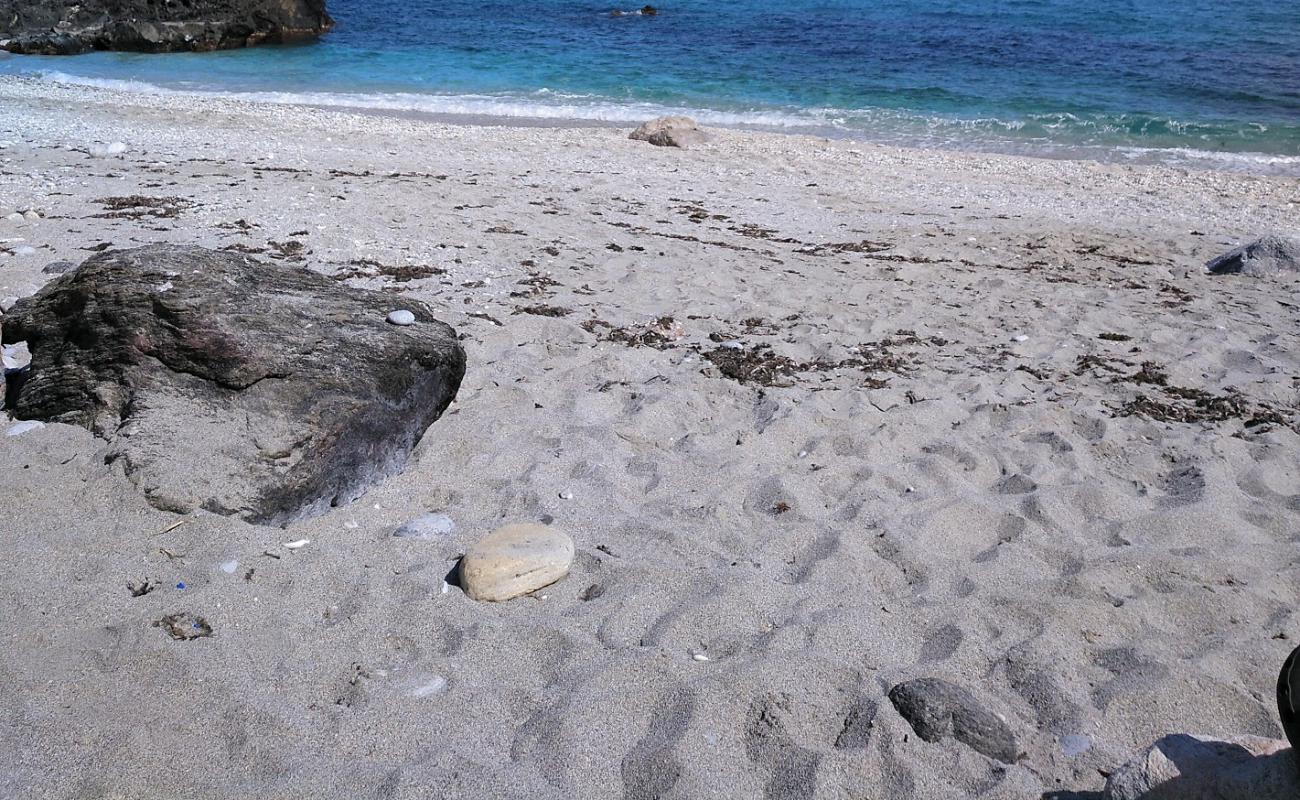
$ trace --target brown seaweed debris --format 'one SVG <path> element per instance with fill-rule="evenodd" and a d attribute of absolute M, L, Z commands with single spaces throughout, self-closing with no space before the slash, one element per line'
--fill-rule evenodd
<path fill-rule="evenodd" d="M 789 358 L 775 353 L 766 345 L 758 345 L 751 348 L 740 348 L 720 347 L 701 353 L 702 357 L 716 366 L 723 375 L 742 384 L 755 384 L 767 387 L 788 387 L 793 385 L 792 379 L 796 373 L 803 371 L 803 366 Z"/>
<path fill-rule="evenodd" d="M 809 245 L 803 248 L 795 250 L 796 254 L 820 256 L 831 254 L 854 253 L 872 254 L 891 249 L 894 245 L 888 242 L 865 240 L 854 242 L 826 243 Z"/>
<path fill-rule="evenodd" d="M 177 640 L 190 640 L 213 636 L 213 629 L 206 619 L 188 612 L 181 612 L 174 614 L 168 615 L 153 623 L 154 627 L 162 627 L 170 637 Z"/>
<path fill-rule="evenodd" d="M 290 239 L 284 242 L 268 241 L 269 254 L 271 258 L 279 260 L 300 261 L 304 259 L 306 252 L 306 247 L 302 242 L 295 239 Z"/>
<path fill-rule="evenodd" d="M 568 308 L 542 304 L 517 307 L 513 312 L 515 314 L 527 314 L 539 316 L 554 317 L 562 317 L 573 313 L 573 310 Z"/>
<path fill-rule="evenodd" d="M 1153 361 L 1146 361 L 1141 364 L 1139 371 L 1126 379 L 1131 383 L 1148 384 L 1159 386 L 1168 386 L 1168 376 L 1161 365 Z"/>
<path fill-rule="evenodd" d="M 1121 373 L 1122 369 L 1118 365 L 1132 366 L 1130 362 L 1103 355 L 1093 354 L 1084 354 L 1077 358 L 1074 372 L 1076 376 L 1095 369 L 1099 369 L 1115 373 Z"/>
<path fill-rule="evenodd" d="M 604 320 L 593 318 L 582 323 L 581 327 L 588 332 L 596 335 L 599 340 L 620 343 L 630 347 L 648 347 L 660 350 L 665 350 L 675 346 L 686 334 L 681 325 L 671 316 L 665 316 L 641 326 L 617 327 Z"/>
<path fill-rule="evenodd" d="M 402 283 L 430 278 L 439 275 L 445 274 L 446 270 L 442 268 L 424 265 L 404 265 L 390 266 L 371 259 L 358 259 L 349 262 L 348 268 L 331 276 L 334 280 L 341 281 L 347 280 L 380 277 L 390 278 L 396 282 Z"/>
<path fill-rule="evenodd" d="M 139 220 L 146 218 L 164 219 L 177 217 L 184 211 L 194 206 L 195 202 L 179 197 L 156 197 L 136 195 L 98 198 L 94 202 L 104 205 L 106 213 L 93 215 L 94 218 Z"/>
<path fill-rule="evenodd" d="M 528 287 L 524 290 L 517 290 L 510 293 L 511 297 L 525 298 L 530 297 L 549 296 L 554 293 L 550 292 L 551 287 L 562 286 L 560 282 L 549 276 L 536 273 L 532 273 L 527 277 L 518 281 L 516 285 Z"/>
<path fill-rule="evenodd" d="M 1223 394 L 1214 394 L 1201 389 L 1178 386 L 1164 386 L 1163 391 L 1169 400 L 1158 399 L 1144 395 L 1139 395 L 1115 411 L 1117 416 L 1130 416 L 1139 415 L 1158 421 L 1184 423 L 1221 422 L 1233 419 L 1241 419 L 1247 427 L 1269 424 L 1291 425 L 1278 410 L 1262 404 L 1254 404 L 1234 389 L 1229 389 Z"/>

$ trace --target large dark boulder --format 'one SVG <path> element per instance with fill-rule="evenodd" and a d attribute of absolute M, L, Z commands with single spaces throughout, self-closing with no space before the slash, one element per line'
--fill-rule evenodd
<path fill-rule="evenodd" d="M 158 245 L 96 255 L 18 304 L 0 320 L 5 344 L 26 341 L 32 358 L 27 380 L 12 405 L 17 418 L 82 425 L 109 441 L 108 461 L 118 461 L 156 507 L 182 512 L 199 508 L 260 523 L 284 524 L 356 499 L 371 485 L 401 470 L 412 448 L 454 398 L 464 373 L 465 357 L 454 332 L 419 301 L 349 288 L 305 268 L 262 263 L 242 255 L 191 247 Z M 386 316 L 399 308 L 411 312 L 415 324 L 391 325 Z"/>
<path fill-rule="evenodd" d="M 148 52 L 199 51 L 244 47 L 264 43 L 281 43 L 323 34 L 334 26 L 323 0 L 87 0 L 64 2 L 57 0 L 0 0 L 0 47 L 16 53 L 55 55 L 74 54 L 94 49 Z"/>

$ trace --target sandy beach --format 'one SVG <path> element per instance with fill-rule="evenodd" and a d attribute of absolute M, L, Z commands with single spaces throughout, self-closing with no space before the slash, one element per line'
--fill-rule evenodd
<path fill-rule="evenodd" d="M 0 439 L 0 679 L 0 798 L 1079 798 L 1097 797 L 1108 773 L 1167 732 L 1280 737 L 1273 691 L 1279 665 L 1300 639 L 1300 298 L 1295 280 L 1205 275 L 1204 261 L 1265 233 L 1300 233 L 1300 180 L 1288 178 L 893 148 L 857 142 L 713 129 L 704 147 L 677 151 L 627 139 L 628 129 L 469 125 L 177 95 L 145 95 L 4 76 L 0 89 L 0 308 L 54 280 L 46 265 L 154 242 L 194 244 L 307 267 L 352 285 L 421 299 L 460 334 L 469 364 L 455 404 L 425 435 L 406 470 L 351 504 L 284 529 L 153 508 L 86 429 L 57 424 Z M 578 552 L 569 577 L 533 595 L 502 603 L 475 602 L 445 579 L 472 543 L 503 524 L 541 520 L 568 531 Z M 934 676 L 966 688 L 1016 734 L 1016 763 L 994 761 L 951 739 L 923 742 L 886 697 L 897 683 Z M 433 510 L 455 521 L 451 536 L 421 542 L 391 535 L 405 520 Z M 177 642 L 154 623 L 180 611 L 203 615 L 213 636 Z"/>

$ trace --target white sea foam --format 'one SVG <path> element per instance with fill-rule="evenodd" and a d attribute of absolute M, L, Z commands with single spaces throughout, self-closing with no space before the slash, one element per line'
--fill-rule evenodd
<path fill-rule="evenodd" d="M 969 118 L 924 115 L 891 109 L 793 108 L 710 109 L 630 101 L 616 101 L 600 96 L 567 94 L 544 87 L 527 94 L 448 94 L 391 92 L 385 93 L 256 91 L 238 92 L 197 86 L 165 87 L 141 81 L 91 77 L 45 69 L 38 77 L 54 83 L 144 94 L 211 97 L 241 101 L 387 113 L 629 125 L 662 115 L 688 115 L 707 125 L 812 134 L 842 138 L 859 138 L 886 144 L 986 151 L 1038 156 L 1135 162 L 1289 175 L 1300 174 L 1300 156 L 1105 142 L 1105 137 L 1135 133 L 1127 118 L 1089 119 L 1067 112 L 1031 115 L 1027 119 Z M 1171 119 L 1144 120 L 1138 128 L 1161 128 L 1175 134 L 1195 124 Z M 1075 141 L 1053 135 L 1070 131 L 1091 134 Z"/>

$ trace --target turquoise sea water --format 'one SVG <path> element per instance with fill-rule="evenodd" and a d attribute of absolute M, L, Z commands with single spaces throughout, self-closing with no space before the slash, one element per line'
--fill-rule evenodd
<path fill-rule="evenodd" d="M 332 0 L 337 29 L 313 44 L 205 54 L 147 55 L 97 53 L 74 57 L 0 57 L 0 73 L 41 74 L 48 79 L 132 86 L 139 89 L 251 94 L 262 99 L 407 112 L 630 122 L 668 111 L 685 111 L 706 122 L 855 137 L 884 142 L 1043 154 L 1212 164 L 1262 171 L 1300 173 L 1300 0 L 1241 0 L 1236 4 L 1195 0 L 792 0 L 780 3 L 739 0 L 664 0 L 657 16 L 611 15 L 609 0 L 536 0 L 527 4 L 497 0 Z"/>

